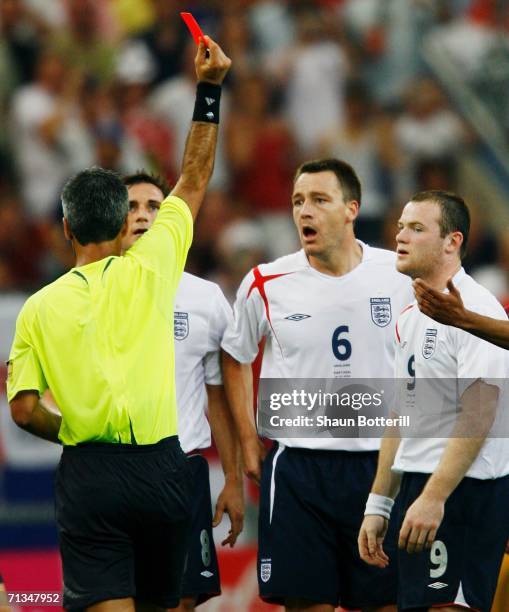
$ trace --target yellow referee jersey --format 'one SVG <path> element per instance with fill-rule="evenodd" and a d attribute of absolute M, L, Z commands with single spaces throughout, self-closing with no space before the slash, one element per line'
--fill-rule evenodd
<path fill-rule="evenodd" d="M 49 387 L 62 413 L 62 424 L 58 437 L 65 446 L 89 441 L 150 444 L 177 433 L 177 419 L 174 376 L 173 325 L 173 302 L 192 239 L 193 221 L 189 208 L 181 199 L 170 196 L 163 203 L 153 227 L 135 243 L 123 257 L 114 256 L 73 269 L 29 298 L 18 316 L 15 336 L 9 360 L 7 391 L 9 401 L 22 390 L 33 390 L 41 394 Z"/>

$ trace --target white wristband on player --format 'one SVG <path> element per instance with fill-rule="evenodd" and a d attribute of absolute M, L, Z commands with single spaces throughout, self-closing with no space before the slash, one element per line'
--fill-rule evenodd
<path fill-rule="evenodd" d="M 392 498 L 372 493 L 370 493 L 367 501 L 365 510 L 364 515 L 377 515 L 382 516 L 388 520 L 390 519 L 391 512 L 394 504 L 394 500 Z"/>

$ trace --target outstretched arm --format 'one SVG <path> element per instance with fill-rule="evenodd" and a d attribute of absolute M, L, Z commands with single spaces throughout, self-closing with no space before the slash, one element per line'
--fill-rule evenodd
<path fill-rule="evenodd" d="M 480 338 L 505 349 L 509 349 L 509 321 L 495 319 L 467 310 L 464 306 L 460 295 L 450 279 L 446 285 L 450 293 L 445 293 L 435 290 L 420 279 L 416 279 L 413 284 L 416 297 L 420 310 L 425 314 L 443 324 L 453 326 L 464 330 Z"/>
<path fill-rule="evenodd" d="M 217 139 L 219 115 L 219 101 L 221 93 L 221 85 L 231 65 L 231 61 L 211 38 L 206 37 L 207 45 L 201 40 L 195 60 L 195 66 L 198 84 L 195 110 L 185 149 L 181 175 L 170 195 L 178 196 L 186 202 L 191 210 L 192 216 L 196 218 L 204 196 L 213 169 Z"/>

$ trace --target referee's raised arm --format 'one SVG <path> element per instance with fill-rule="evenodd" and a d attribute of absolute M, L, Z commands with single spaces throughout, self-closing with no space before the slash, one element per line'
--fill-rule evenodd
<path fill-rule="evenodd" d="M 179 197 L 187 203 L 194 219 L 199 211 L 213 168 L 215 155 L 219 118 L 219 106 L 221 94 L 221 85 L 231 65 L 231 60 L 225 55 L 220 46 L 213 41 L 210 37 L 206 37 L 206 43 L 201 40 L 195 59 L 195 68 L 198 81 L 195 105 L 192 124 L 188 137 L 184 155 L 181 175 L 170 195 Z"/>

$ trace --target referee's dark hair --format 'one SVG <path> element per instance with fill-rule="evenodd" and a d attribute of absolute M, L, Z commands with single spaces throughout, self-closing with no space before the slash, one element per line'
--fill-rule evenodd
<path fill-rule="evenodd" d="M 409 200 L 413 202 L 423 202 L 428 201 L 436 203 L 440 207 L 441 213 L 441 218 L 439 222 L 440 234 L 442 238 L 452 232 L 460 232 L 463 236 L 463 241 L 460 250 L 460 258 L 463 259 L 466 254 L 468 240 L 470 228 L 470 212 L 464 200 L 458 195 L 452 192 L 437 190 L 430 190 L 417 193 Z"/>
<path fill-rule="evenodd" d="M 123 183 L 128 188 L 133 185 L 146 183 L 151 184 L 158 188 L 165 198 L 170 194 L 170 188 L 166 180 L 162 176 L 144 171 L 143 169 L 123 177 Z"/>
<path fill-rule="evenodd" d="M 294 181 L 303 173 L 317 173 L 329 171 L 333 172 L 336 176 L 341 188 L 345 202 L 356 201 L 361 205 L 361 185 L 358 177 L 352 166 L 341 160 L 334 158 L 325 158 L 306 162 L 299 166 L 295 174 Z"/>
<path fill-rule="evenodd" d="M 98 167 L 92 167 L 77 174 L 68 181 L 63 189 L 61 198 L 64 216 L 67 220 L 71 233 L 82 246 L 92 243 L 99 243 L 115 239 L 121 230 L 128 213 L 128 192 L 120 176 L 114 172 Z"/>

